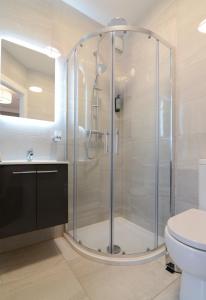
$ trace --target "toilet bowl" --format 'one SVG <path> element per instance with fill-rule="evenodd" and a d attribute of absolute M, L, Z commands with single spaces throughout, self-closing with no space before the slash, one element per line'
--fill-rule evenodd
<path fill-rule="evenodd" d="M 182 271 L 180 294 L 180 300 L 206 300 L 206 211 L 198 209 L 190 209 L 169 219 L 165 231 L 165 242 L 170 256 Z"/>

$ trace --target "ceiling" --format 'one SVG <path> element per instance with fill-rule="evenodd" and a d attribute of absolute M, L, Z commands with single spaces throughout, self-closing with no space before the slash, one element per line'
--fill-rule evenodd
<path fill-rule="evenodd" d="M 84 14 L 103 25 L 107 25 L 112 18 L 117 17 L 122 17 L 127 20 L 129 25 L 136 25 L 147 12 L 155 5 L 160 1 L 158 0 L 118 0 L 120 1 L 114 0 L 62 0 L 66 3 L 70 5 Z"/>

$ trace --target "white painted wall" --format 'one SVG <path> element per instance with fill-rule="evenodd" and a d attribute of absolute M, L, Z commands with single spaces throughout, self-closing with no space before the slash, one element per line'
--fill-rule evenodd
<path fill-rule="evenodd" d="M 41 48 L 48 46 L 52 46 L 58 48 L 64 57 L 58 60 L 57 71 L 56 101 L 55 118 L 55 122 L 53 123 L 30 120 L 22 120 L 17 118 L 5 117 L 0 117 L 0 152 L 3 160 L 12 159 L 25 159 L 26 151 L 30 148 L 34 148 L 35 158 L 42 159 L 58 159 L 62 160 L 66 157 L 65 150 L 65 139 L 59 144 L 52 143 L 52 137 L 56 129 L 62 131 L 63 135 L 65 134 L 66 102 L 66 90 L 64 58 L 70 51 L 73 46 L 83 34 L 97 29 L 100 25 L 70 7 L 59 0 L 49 1 L 50 0 L 40 1 L 24 0 L 22 1 L 18 0 L 14 1 L 10 0 L 0 0 L 0 36 L 7 36 L 24 41 Z"/>
<path fill-rule="evenodd" d="M 42 159 L 58 159 L 62 160 L 66 157 L 65 152 L 65 138 L 62 143 L 56 144 L 50 141 L 55 129 L 65 131 L 66 125 L 66 84 L 64 76 L 65 67 L 64 64 L 65 60 L 64 56 L 67 56 L 73 46 L 83 34 L 91 31 L 95 31 L 100 25 L 86 17 L 72 8 L 71 8 L 59 0 L 34 0 L 0 0 L 0 36 L 5 35 L 11 36 L 27 42 L 38 47 L 52 46 L 58 48 L 61 52 L 64 58 L 60 58 L 57 65 L 56 75 L 58 79 L 56 86 L 56 118 L 54 123 L 39 121 L 11 118 L 6 118 L 0 117 L 0 152 L 3 159 L 25 159 L 26 152 L 31 146 L 34 150 L 35 158 Z M 7 251 L 47 239 L 53 238 L 62 234 L 62 226 L 53 228 L 17 236 L 6 239 L 0 240 L 0 252 Z"/>
<path fill-rule="evenodd" d="M 141 24 L 142 25 L 158 33 L 175 47 L 176 56 L 175 61 L 176 66 L 175 71 L 176 86 L 175 95 L 175 111 L 176 115 L 175 128 L 175 151 L 176 161 L 175 176 L 176 186 L 175 190 L 176 208 L 177 213 L 198 205 L 198 159 L 206 157 L 206 90 L 205 86 L 206 70 L 206 35 L 198 32 L 197 28 L 200 22 L 206 18 L 206 2 L 203 0 L 193 1 L 195 0 L 166 0 L 163 4 L 150 12 Z"/>

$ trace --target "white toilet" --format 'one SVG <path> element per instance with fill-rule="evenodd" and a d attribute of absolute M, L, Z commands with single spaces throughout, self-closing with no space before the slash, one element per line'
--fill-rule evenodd
<path fill-rule="evenodd" d="M 165 242 L 169 253 L 174 262 L 179 266 L 182 271 L 180 295 L 180 300 L 206 300 L 206 159 L 201 159 L 199 165 L 199 209 L 190 209 L 169 219 L 165 231 Z"/>

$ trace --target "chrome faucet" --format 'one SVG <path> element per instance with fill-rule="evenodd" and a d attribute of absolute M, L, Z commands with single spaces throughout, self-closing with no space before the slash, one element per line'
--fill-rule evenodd
<path fill-rule="evenodd" d="M 33 149 L 29 149 L 27 152 L 27 156 L 26 156 L 28 161 L 32 161 L 34 154 Z"/>

